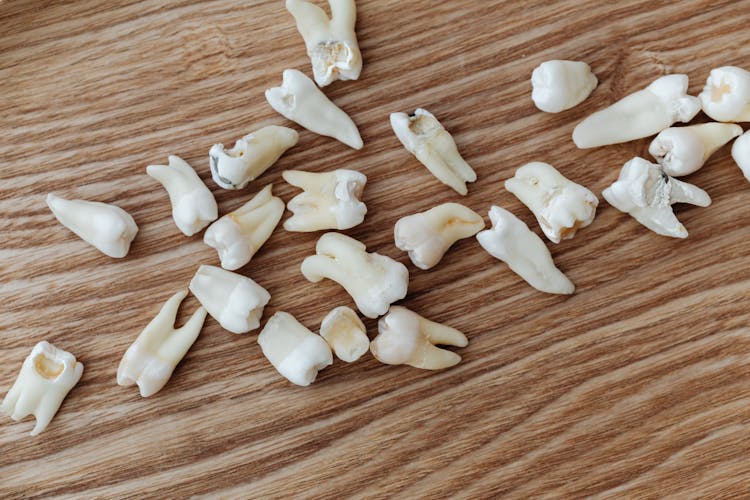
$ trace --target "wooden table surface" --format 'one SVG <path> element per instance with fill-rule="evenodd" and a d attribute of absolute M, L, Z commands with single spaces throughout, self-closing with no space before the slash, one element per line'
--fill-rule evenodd
<path fill-rule="evenodd" d="M 365 63 L 359 82 L 336 82 L 324 91 L 357 122 L 366 146 L 359 152 L 291 124 L 268 107 L 262 91 L 279 84 L 285 67 L 311 72 L 303 43 L 281 1 L 26 1 L 0 3 L 0 230 L 0 394 L 9 390 L 30 347 L 43 338 L 77 355 L 86 371 L 44 434 L 28 437 L 33 421 L 0 420 L 0 498 L 67 494 L 76 497 L 182 497 L 199 494 L 233 497 L 541 497 L 733 497 L 750 490 L 750 333 L 747 328 L 750 299 L 750 186 L 723 147 L 700 172 L 686 178 L 711 193 L 710 208 L 677 207 L 677 214 L 691 234 L 687 241 L 659 237 L 602 201 L 595 222 L 571 240 L 549 246 L 558 265 L 578 287 L 573 297 L 539 294 L 470 239 L 459 242 L 435 269 L 422 272 L 409 263 L 411 280 L 404 306 L 464 331 L 470 340 L 460 365 L 440 373 L 380 364 L 368 354 L 352 365 L 337 361 L 308 389 L 291 385 L 263 358 L 254 333 L 233 336 L 211 318 L 163 391 L 148 399 L 115 384 L 116 366 L 127 347 L 170 295 L 186 286 L 199 263 L 217 264 L 217 255 L 197 236 L 185 238 L 173 223 L 165 190 L 145 174 L 145 167 L 176 153 L 191 163 L 215 194 L 222 214 L 238 206 L 269 182 L 286 202 L 296 191 L 281 181 L 281 170 L 354 168 L 369 176 L 364 198 L 369 210 L 365 223 L 347 232 L 375 251 L 409 262 L 393 245 L 392 227 L 398 218 L 447 201 L 462 202 L 485 216 L 491 203 L 508 208 L 540 233 L 531 213 L 501 186 L 517 167 L 534 160 L 550 162 L 570 178 L 599 193 L 615 179 L 624 161 L 647 152 L 648 140 L 578 151 L 569 135 L 581 118 L 669 72 L 688 73 L 691 93 L 699 92 L 711 68 L 729 64 L 750 66 L 750 1 L 498 1 L 358 0 L 358 35 Z M 243 271 L 272 293 L 262 321 L 278 310 L 287 310 L 313 331 L 331 308 L 353 302 L 336 283 L 307 283 L 298 267 L 313 250 L 318 234 L 287 233 L 281 227 Z M 428 108 L 443 122 L 480 178 L 463 198 L 438 182 L 399 144 L 388 125 L 389 112 Z M 273 123 L 300 129 L 300 143 L 245 191 L 224 191 L 209 180 L 208 148 Z M 141 229 L 126 259 L 109 259 L 57 224 L 43 199 L 49 193 L 115 203 L 131 213 Z M 585 60 L 601 80 L 591 97 L 575 109 L 553 115 L 537 111 L 530 98 L 529 73 L 542 61 L 556 58 Z M 190 296 L 179 315 L 185 319 L 198 303 Z M 367 320 L 369 336 L 376 334 L 376 320 Z"/>

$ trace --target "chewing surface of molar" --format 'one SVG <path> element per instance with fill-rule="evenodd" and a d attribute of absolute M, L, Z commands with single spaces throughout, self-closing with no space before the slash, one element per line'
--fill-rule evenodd
<path fill-rule="evenodd" d="M 598 80 L 591 70 L 588 64 L 579 61 L 559 60 L 545 61 L 533 70 L 531 79 L 532 87 L 532 98 L 537 108 L 545 112 L 556 113 L 573 107 L 585 100 L 597 86 Z"/>
<path fill-rule="evenodd" d="M 218 321 L 221 326 L 230 332 L 238 334 L 248 332 L 259 327 L 259 323 L 265 306 L 270 301 L 270 294 L 262 287 L 250 278 L 213 266 L 201 265 L 190 282 L 189 289 L 211 316 Z"/>
<path fill-rule="evenodd" d="M 637 156 L 623 165 L 617 181 L 603 191 L 603 196 L 610 205 L 623 212 L 628 213 L 644 226 L 661 235 L 685 239 L 689 234 L 673 213 L 671 205 L 675 203 L 688 203 L 703 207 L 709 206 L 711 202 L 709 195 L 700 188 L 673 178 L 664 173 L 658 166 Z"/>
<path fill-rule="evenodd" d="M 735 161 L 743 173 L 746 179 L 750 182 L 750 131 L 748 131 L 735 140 L 732 149 L 732 156 Z"/>
<path fill-rule="evenodd" d="M 505 181 L 505 188 L 515 196 L 534 213 L 544 233 L 552 242 L 557 243 L 564 239 L 571 239 L 580 228 L 584 228 L 593 222 L 598 204 L 598 198 L 588 189 L 567 179 L 551 165 L 541 162 L 531 162 L 519 168 L 513 177 Z"/>
<path fill-rule="evenodd" d="M 223 268 L 232 271 L 240 268 L 249 262 L 262 245 L 267 241 L 283 215 L 284 209 L 284 202 L 272 194 L 272 185 L 269 184 L 249 201 L 239 208 L 216 221 L 207 229 L 204 238 L 204 243 L 217 250 Z"/>
<path fill-rule="evenodd" d="M 175 329 L 174 325 L 179 306 L 187 294 L 187 289 L 176 293 L 166 302 L 157 315 L 146 327 L 124 354 L 117 371 L 117 383 L 121 386 L 131 386 L 137 383 L 141 397 L 149 397 L 162 389 L 171 376 L 175 368 L 193 344 L 200 332 L 206 316 L 206 310 L 200 306 L 180 329 Z"/>
<path fill-rule="evenodd" d="M 236 141 L 233 148 L 226 151 L 223 144 L 214 144 L 209 151 L 209 161 L 212 177 L 215 183 L 225 189 L 242 189 L 251 181 L 260 176 L 271 166 L 290 148 L 298 143 L 298 133 L 290 128 L 279 126 L 267 126 Z"/>
<path fill-rule="evenodd" d="M 147 174 L 161 183 L 168 193 L 172 209 L 172 216 L 179 230 L 187 236 L 191 236 L 200 231 L 218 217 L 218 207 L 213 195 L 190 165 L 179 157 L 171 154 L 168 158 L 168 166 L 160 165 L 151 165 L 147 167 Z"/>
<path fill-rule="evenodd" d="M 327 98 L 314 82 L 298 70 L 288 69 L 283 72 L 282 86 L 266 89 L 265 97 L 273 109 L 288 119 L 315 133 L 334 138 L 355 149 L 363 148 L 363 142 L 356 126 L 350 117 Z"/>
<path fill-rule="evenodd" d="M 394 238 L 396 247 L 408 253 L 411 260 L 417 267 L 424 270 L 432 268 L 439 262 L 450 247 L 460 239 L 471 237 L 484 228 L 484 222 L 481 216 L 469 208 L 457 203 L 445 203 L 423 212 L 403 217 L 396 222 L 394 229 Z"/>
<path fill-rule="evenodd" d="M 416 109 L 412 116 L 400 112 L 390 114 L 390 123 L 395 134 L 404 147 L 418 159 L 438 180 L 452 188 L 461 195 L 466 195 L 468 191 L 466 186 L 466 182 L 474 182 L 477 178 L 476 174 L 469 164 L 462 158 L 452 137 L 445 129 L 435 116 L 423 109 Z"/>
<path fill-rule="evenodd" d="M 36 418 L 36 424 L 30 434 L 34 437 L 44 430 L 57 412 L 67 394 L 79 381 L 83 372 L 83 363 L 77 362 L 74 355 L 56 347 L 46 341 L 42 341 L 35 345 L 31 352 L 24 362 L 14 384 L 0 405 L 0 411 L 17 421 L 31 414 Z"/>
<path fill-rule="evenodd" d="M 134 220 L 126 211 L 114 205 L 82 200 L 67 200 L 51 193 L 46 197 L 46 203 L 58 221 L 82 239 L 99 250 L 106 255 L 115 258 L 122 258 L 126 256 L 129 250 L 131 242 L 135 238 L 138 228 Z"/>
<path fill-rule="evenodd" d="M 291 314 L 281 311 L 276 313 L 269 319 L 258 337 L 258 342 L 265 356 L 279 373 L 292 383 L 302 386 L 308 386 L 316 379 L 318 371 L 332 364 L 333 359 L 330 347 L 322 337 L 313 333 L 296 320 Z"/>
<path fill-rule="evenodd" d="M 362 67 L 362 59 L 355 32 L 356 14 L 355 0 L 328 0 L 332 16 L 330 20 L 322 9 L 304 0 L 286 0 L 286 8 L 294 16 L 298 30 L 305 42 L 308 55 L 311 61 L 315 82 L 322 87 L 328 85 L 336 80 L 358 80 Z"/>
<path fill-rule="evenodd" d="M 734 138 L 742 134 L 742 129 L 739 125 L 723 123 L 707 123 L 682 127 L 670 127 L 659 133 L 650 145 L 649 152 L 657 161 L 665 173 L 671 176 L 683 176 L 694 172 L 701 168 L 710 156 L 721 147 Z"/>
<path fill-rule="evenodd" d="M 660 77 L 645 88 L 623 98 L 606 108 L 590 115 L 577 125 L 573 133 L 573 139 L 578 148 L 588 148 L 625 142 L 653 135 L 677 122 L 689 122 L 701 109 L 699 98 L 687 95 L 688 77 L 682 74 L 674 74 Z"/>
<path fill-rule="evenodd" d="M 366 333 L 366 328 L 355 312 L 350 307 L 340 306 L 329 312 L 321 323 L 320 333 L 339 359 L 346 362 L 353 362 L 360 358 L 369 349 L 369 339 Z"/>
<path fill-rule="evenodd" d="M 458 364 L 461 360 L 460 355 L 450 351 L 436 347 L 436 345 L 447 345 L 459 347 L 464 347 L 468 345 L 468 340 L 463 333 L 453 328 L 429 320 L 403 307 L 395 306 L 390 308 L 389 313 L 378 321 L 378 334 L 370 344 L 370 349 L 375 358 L 382 363 L 395 365 L 403 364 L 422 369 L 437 370 L 447 368 Z"/>
<path fill-rule="evenodd" d="M 284 222 L 284 228 L 289 231 L 308 232 L 329 229 L 343 230 L 351 228 L 363 222 L 367 209 L 365 204 L 359 200 L 362 195 L 367 179 L 365 175 L 352 170 L 340 169 L 330 172 L 316 173 L 292 170 L 282 172 L 283 179 L 291 185 L 303 189 L 303 193 L 297 195 L 288 202 L 287 207 L 294 215 Z"/>
<path fill-rule="evenodd" d="M 325 278 L 331 279 L 341 285 L 354 300 L 361 313 L 370 318 L 376 318 L 386 312 L 390 304 L 406 296 L 408 285 L 408 270 L 404 265 L 386 256 L 375 253 L 368 253 L 365 246 L 357 240 L 339 233 L 326 233 L 320 237 L 316 245 L 316 255 L 305 258 L 301 266 L 301 272 L 310 282 L 318 282 Z"/>
<path fill-rule="evenodd" d="M 703 111 L 714 120 L 725 122 L 743 122 L 750 121 L 750 72 L 741 68 L 732 66 L 727 66 L 711 70 L 705 86 L 699 97 L 701 102 Z"/>
<path fill-rule="evenodd" d="M 572 294 L 575 288 L 573 284 L 555 265 L 549 251 L 541 238 L 531 231 L 525 223 L 508 211 L 497 206 L 492 206 L 489 213 L 493 228 L 478 233 L 476 237 L 482 247 L 492 256 L 507 263 L 511 270 L 520 276 L 533 287 L 543 292 L 555 294 Z"/>

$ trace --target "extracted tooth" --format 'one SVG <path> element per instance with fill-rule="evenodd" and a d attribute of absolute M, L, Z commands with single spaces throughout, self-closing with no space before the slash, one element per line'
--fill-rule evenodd
<path fill-rule="evenodd" d="M 18 377 L 0 405 L 0 411 L 17 421 L 31 414 L 36 418 L 36 424 L 30 434 L 34 437 L 44 430 L 57 412 L 67 394 L 79 381 L 83 372 L 83 363 L 77 362 L 74 355 L 56 347 L 45 341 L 37 343 L 22 365 Z"/>
<path fill-rule="evenodd" d="M 317 134 L 334 138 L 355 149 L 363 148 L 363 142 L 356 126 L 350 117 L 327 98 L 314 82 L 298 70 L 288 69 L 283 72 L 282 86 L 266 89 L 265 97 L 273 109 L 288 119 Z"/>
<path fill-rule="evenodd" d="M 248 183 L 261 175 L 277 161 L 287 150 L 298 143 L 298 133 L 290 128 L 279 126 L 267 126 L 236 141 L 233 148 L 226 151 L 223 144 L 214 144 L 209 151 L 209 161 L 212 177 L 215 183 L 223 188 L 232 190 L 244 188 Z"/>
<path fill-rule="evenodd" d="M 735 140 L 732 149 L 732 156 L 735 161 L 743 173 L 746 179 L 750 182 L 750 131 L 748 131 Z"/>
<path fill-rule="evenodd" d="M 484 228 L 484 222 L 481 216 L 464 205 L 453 203 L 445 203 L 423 212 L 403 217 L 396 222 L 394 229 L 394 238 L 396 247 L 408 253 L 411 260 L 418 268 L 426 270 L 436 265 L 451 246 L 460 239 L 471 237 Z"/>
<path fill-rule="evenodd" d="M 132 217 L 126 211 L 114 205 L 82 200 L 67 200 L 51 193 L 46 197 L 46 203 L 59 222 L 85 241 L 107 255 L 114 258 L 121 258 L 127 255 L 132 241 L 138 231 L 138 227 Z"/>
<path fill-rule="evenodd" d="M 350 307 L 342 306 L 334 309 L 326 315 L 321 324 L 320 333 L 339 359 L 346 362 L 353 362 L 360 358 L 369 349 L 369 339 L 366 334 L 366 328 L 355 312 Z"/>
<path fill-rule="evenodd" d="M 325 278 L 331 279 L 341 285 L 354 300 L 358 308 L 366 317 L 375 318 L 386 313 L 390 304 L 406 296 L 408 285 L 408 270 L 404 265 L 386 256 L 376 253 L 368 253 L 364 244 L 350 237 L 337 233 L 326 233 L 320 237 L 316 245 L 316 255 L 305 258 L 301 266 L 301 272 L 310 282 L 318 282 Z"/>
<path fill-rule="evenodd" d="M 657 161 L 665 173 L 671 176 L 683 176 L 694 172 L 701 168 L 710 156 L 722 146 L 743 133 L 740 125 L 714 122 L 682 127 L 671 127 L 661 131 L 651 143 L 648 151 Z"/>
<path fill-rule="evenodd" d="M 564 239 L 571 239 L 580 228 L 584 228 L 593 222 L 598 204 L 598 198 L 588 189 L 567 179 L 551 165 L 541 162 L 531 162 L 519 168 L 513 177 L 505 181 L 505 188 L 513 194 L 533 212 L 544 233 L 552 242 L 557 243 Z"/>
<path fill-rule="evenodd" d="M 555 294 L 572 294 L 575 288 L 572 282 L 555 266 L 550 253 L 543 241 L 522 221 L 508 211 L 497 206 L 492 206 L 489 212 L 489 216 L 493 225 L 492 229 L 480 232 L 476 237 L 482 247 L 492 256 L 505 262 L 511 270 L 520 276 L 532 286 L 543 292 Z"/>
<path fill-rule="evenodd" d="M 302 386 L 308 386 L 316 379 L 318 371 L 332 364 L 333 360 L 331 350 L 324 339 L 310 331 L 295 319 L 292 315 L 285 312 L 277 312 L 269 319 L 258 337 L 258 342 L 265 356 L 279 373 L 292 383 Z"/>
<path fill-rule="evenodd" d="M 270 301 L 270 294 L 262 287 L 250 278 L 213 266 L 201 265 L 190 282 L 189 289 L 207 311 L 224 329 L 237 334 L 246 333 L 259 327 L 261 317 L 265 306 Z"/>
<path fill-rule="evenodd" d="M 249 201 L 239 208 L 215 221 L 206 231 L 203 243 L 217 250 L 223 268 L 231 271 L 238 269 L 247 264 L 263 244 L 268 240 L 281 218 L 284 211 L 284 202 L 272 194 L 272 185 L 269 184 Z"/>
<path fill-rule="evenodd" d="M 603 191 L 604 198 L 615 208 L 632 216 L 640 223 L 658 234 L 678 238 L 686 238 L 689 234 L 673 213 L 671 205 L 675 203 L 688 203 L 703 207 L 709 206 L 711 202 L 709 195 L 700 188 L 673 178 L 664 173 L 658 166 L 637 156 L 623 165 L 617 181 Z"/>
<path fill-rule="evenodd" d="M 743 122 L 750 121 L 750 72 L 741 68 L 732 66 L 727 66 L 711 70 L 705 86 L 699 97 L 702 104 L 703 111 L 714 120 L 724 122 Z"/>
<path fill-rule="evenodd" d="M 597 86 L 598 80 L 591 70 L 588 64 L 579 61 L 559 60 L 545 61 L 533 70 L 531 79 L 532 87 L 532 99 L 539 110 L 551 113 L 556 113 L 573 107 L 585 100 Z"/>
<path fill-rule="evenodd" d="M 394 133 L 407 150 L 411 153 L 439 180 L 452 188 L 461 195 L 466 195 L 468 191 L 466 186 L 466 182 L 474 182 L 477 178 L 476 174 L 469 164 L 462 158 L 452 137 L 445 129 L 435 116 L 423 109 L 416 109 L 412 116 L 402 113 L 392 113 L 389 118 Z"/>
<path fill-rule="evenodd" d="M 367 179 L 365 175 L 355 171 L 346 169 L 338 169 L 331 172 L 316 173 L 293 170 L 283 171 L 282 176 L 285 181 L 293 186 L 303 189 L 303 193 L 299 194 L 290 200 L 287 207 L 294 215 L 284 222 L 284 228 L 289 231 L 308 232 L 329 229 L 349 229 L 363 222 L 367 209 L 365 204 L 360 201 Z"/>
<path fill-rule="evenodd" d="M 621 99 L 612 105 L 589 116 L 577 125 L 573 133 L 573 139 L 578 148 L 588 148 L 625 142 L 653 135 L 669 127 L 676 122 L 689 122 L 700 110 L 700 99 L 687 95 L 688 77 L 683 74 L 673 74 L 658 78 L 645 88 Z"/>

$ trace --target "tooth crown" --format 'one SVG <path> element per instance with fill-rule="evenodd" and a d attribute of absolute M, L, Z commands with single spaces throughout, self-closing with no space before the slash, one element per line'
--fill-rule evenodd
<path fill-rule="evenodd" d="M 699 96 L 703 111 L 712 119 L 723 122 L 741 122 L 750 121 L 750 72 L 741 68 L 732 66 L 727 66 L 711 70 L 704 89 Z"/>
<path fill-rule="evenodd" d="M 735 140 L 732 149 L 732 157 L 740 168 L 747 180 L 750 181 L 750 131 L 748 131 Z"/>
<path fill-rule="evenodd" d="M 589 65 L 583 62 L 563 60 L 552 60 L 544 62 L 533 71 L 531 81 L 533 89 L 532 98 L 537 108 L 545 112 L 556 113 L 573 107 L 585 100 L 597 86 L 598 81 L 596 77 L 591 71 Z"/>
<path fill-rule="evenodd" d="M 340 306 L 328 313 L 321 323 L 320 333 L 339 359 L 346 362 L 353 362 L 360 358 L 369 349 L 369 339 L 364 325 L 355 312 L 350 307 Z"/>
<path fill-rule="evenodd" d="M 742 134 L 742 128 L 736 124 L 718 123 L 713 122 L 683 127 L 670 127 L 660 132 L 650 145 L 649 152 L 657 161 L 665 173 L 671 176 L 680 176 L 692 173 L 701 168 L 712 154 L 729 141 Z"/>

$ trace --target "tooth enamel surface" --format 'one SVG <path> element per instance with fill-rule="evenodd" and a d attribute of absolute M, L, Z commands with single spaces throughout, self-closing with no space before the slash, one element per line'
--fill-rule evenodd
<path fill-rule="evenodd" d="M 223 268 L 232 271 L 240 268 L 247 264 L 262 245 L 268 240 L 281 218 L 284 211 L 284 202 L 272 194 L 272 185 L 268 185 L 240 208 L 222 217 L 211 225 L 207 230 L 204 236 L 204 243 L 217 250 Z"/>
<path fill-rule="evenodd" d="M 671 176 L 683 176 L 694 172 L 701 168 L 711 155 L 730 140 L 742 134 L 742 128 L 736 124 L 716 123 L 706 123 L 684 127 L 670 127 L 659 133 L 650 145 L 649 152 L 657 161 L 665 173 Z"/>
<path fill-rule="evenodd" d="M 242 189 L 251 181 L 260 176 L 282 156 L 285 151 L 297 144 L 298 140 L 298 133 L 294 130 L 286 127 L 276 126 L 267 126 L 236 141 L 234 148 L 225 151 L 223 144 L 214 144 L 209 151 L 209 161 L 212 177 L 215 183 L 225 189 Z"/>
<path fill-rule="evenodd" d="M 580 228 L 584 228 L 593 222 L 598 204 L 598 198 L 588 189 L 567 179 L 551 165 L 540 162 L 533 162 L 520 167 L 513 178 L 508 179 L 505 183 L 505 188 L 513 194 L 533 212 L 545 235 L 555 243 L 572 238 Z"/>
<path fill-rule="evenodd" d="M 710 73 L 705 86 L 699 97 L 701 102 L 703 111 L 714 120 L 725 122 L 741 122 L 750 121 L 750 72 L 741 68 L 732 66 L 713 69 Z"/>
<path fill-rule="evenodd" d="M 709 206 L 711 202 L 709 195 L 700 188 L 673 178 L 664 173 L 659 166 L 637 157 L 629 161 L 623 166 L 618 179 L 602 193 L 607 202 L 620 211 L 628 213 L 644 226 L 661 235 L 685 239 L 689 234 L 673 213 L 671 205 L 675 203 L 688 203 L 703 207 Z"/>
<path fill-rule="evenodd" d="M 465 183 L 476 181 L 476 174 L 468 163 L 463 160 L 452 137 L 439 122 L 434 115 L 423 109 L 416 109 L 414 115 L 408 115 L 404 113 L 391 113 L 390 118 L 391 126 L 396 136 L 408 151 L 414 155 L 438 180 L 452 188 L 461 195 L 466 195 L 468 191 Z"/>
<path fill-rule="evenodd" d="M 196 297 L 207 311 L 224 329 L 237 334 L 246 333 L 259 327 L 261 317 L 265 306 L 270 301 L 270 294 L 262 287 L 250 278 L 213 266 L 201 265 L 189 285 L 190 292 Z"/>
<path fill-rule="evenodd" d="M 320 237 L 316 245 L 316 255 L 305 258 L 301 266 L 301 272 L 310 282 L 318 282 L 325 278 L 331 279 L 341 285 L 354 300 L 361 313 L 370 318 L 375 318 L 386 313 L 390 304 L 406 296 L 408 285 L 408 271 L 404 265 L 384 255 L 366 252 L 366 247 L 359 241 L 339 233 L 326 233 Z"/>
<path fill-rule="evenodd" d="M 588 148 L 625 142 L 653 135 L 669 127 L 676 122 L 689 122 L 701 109 L 699 98 L 687 95 L 688 81 L 687 75 L 675 74 L 658 78 L 647 87 L 623 98 L 605 109 L 595 112 L 577 125 L 573 133 L 573 139 L 578 148 Z"/>
<path fill-rule="evenodd" d="M 750 131 L 748 131 L 735 140 L 732 149 L 732 156 L 735 161 L 743 173 L 746 179 L 750 182 Z"/>
<path fill-rule="evenodd" d="M 531 79 L 532 87 L 532 99 L 539 110 L 551 113 L 556 113 L 573 107 L 585 100 L 597 86 L 598 81 L 596 77 L 591 71 L 589 65 L 583 62 L 563 60 L 552 60 L 544 62 L 533 71 Z"/>
<path fill-rule="evenodd" d="M 543 241 L 523 222 L 510 212 L 497 206 L 492 206 L 489 213 L 493 228 L 480 232 L 476 237 L 482 247 L 492 256 L 507 263 L 511 270 L 520 276 L 532 286 L 543 292 L 555 294 L 573 294 L 575 285 L 555 266 L 549 251 Z"/>
<path fill-rule="evenodd" d="M 17 422 L 32 413 L 37 421 L 31 433 L 33 437 L 44 430 L 57 412 L 67 394 L 79 381 L 83 372 L 83 365 L 70 353 L 56 347 L 45 341 L 37 343 L 25 360 L 14 384 L 0 405 L 0 411 Z"/>
<path fill-rule="evenodd" d="M 93 246 L 106 255 L 115 258 L 121 258 L 127 255 L 132 241 L 138 231 L 138 227 L 132 217 L 122 209 L 114 205 L 82 200 L 67 200 L 50 193 L 46 199 L 46 203 L 58 221 L 86 242 Z"/>
<path fill-rule="evenodd" d="M 394 238 L 396 247 L 408 253 L 411 260 L 418 268 L 425 270 L 434 267 L 453 244 L 460 239 L 471 237 L 484 228 L 484 222 L 481 216 L 469 208 L 457 203 L 444 203 L 424 212 L 404 217 L 398 220 L 394 228 Z"/>
<path fill-rule="evenodd" d="M 265 93 L 266 99 L 273 109 L 288 119 L 317 134 L 334 138 L 355 149 L 361 149 L 363 145 L 362 139 L 356 126 L 349 116 L 326 97 L 313 81 L 298 70 L 288 69 L 283 71 L 283 80 L 281 86 L 268 89 Z"/>
<path fill-rule="evenodd" d="M 355 312 L 350 307 L 342 306 L 334 309 L 326 315 L 321 324 L 320 333 L 339 359 L 346 362 L 353 362 L 360 358 L 369 349 L 369 339 L 366 334 L 366 328 Z"/>
<path fill-rule="evenodd" d="M 279 373 L 292 383 L 302 386 L 308 386 L 316 379 L 318 371 L 332 364 L 333 360 L 331 350 L 324 339 L 310 331 L 297 321 L 292 315 L 285 312 L 277 312 L 268 321 L 258 337 L 258 342 L 265 356 Z"/>

